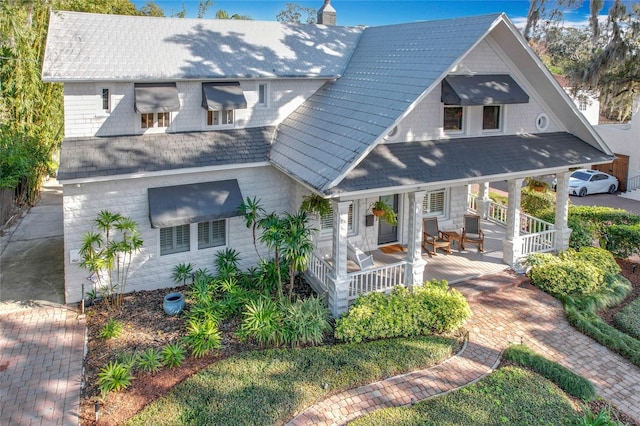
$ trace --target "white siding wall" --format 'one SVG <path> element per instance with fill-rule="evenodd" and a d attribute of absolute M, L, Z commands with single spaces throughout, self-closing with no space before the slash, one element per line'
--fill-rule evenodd
<path fill-rule="evenodd" d="M 529 104 L 515 104 L 503 106 L 502 117 L 503 128 L 500 133 L 507 134 L 530 133 L 539 133 L 535 125 L 536 117 L 542 112 L 547 112 L 551 121 L 547 132 L 564 131 L 544 104 L 534 89 L 524 78 L 514 65 L 513 67 L 489 36 L 473 50 L 453 69 L 451 73 L 505 73 L 511 75 L 530 97 Z M 461 134 L 444 133 L 442 129 L 443 115 L 443 105 L 440 98 L 441 94 L 441 87 L 439 83 L 398 126 L 398 133 L 389 139 L 390 142 L 398 141 L 427 140 L 446 138 L 481 136 L 488 133 L 495 136 L 496 132 L 482 132 L 482 106 L 465 107 L 465 132 Z"/>
<path fill-rule="evenodd" d="M 134 82 L 129 83 L 64 83 L 65 137 L 83 137 L 137 134 L 144 132 L 140 127 L 140 116 L 134 110 Z M 236 128 L 253 127 L 278 124 L 305 100 L 322 86 L 324 80 L 276 80 L 272 81 L 242 81 L 241 85 L 248 105 L 248 109 L 236 110 Z M 201 107 L 202 99 L 201 82 L 176 82 L 181 104 L 181 110 L 172 113 L 172 122 L 169 131 L 178 132 L 207 130 L 214 128 L 206 126 L 206 111 Z M 110 113 L 105 115 L 101 110 L 101 99 L 100 94 L 103 87 L 110 89 L 112 109 Z M 258 98 L 257 89 L 260 82 L 268 85 L 268 106 L 257 105 Z M 146 132 L 165 131 L 157 129 L 150 129 Z"/>
<path fill-rule="evenodd" d="M 214 254 L 223 247 L 212 248 L 162 256 L 159 255 L 159 230 L 150 228 L 147 188 L 168 186 L 237 178 L 243 197 L 258 197 L 267 212 L 290 210 L 292 180 L 272 167 L 267 166 L 259 168 L 134 179 L 103 182 L 65 185 L 63 190 L 66 302 L 71 303 L 81 300 L 81 284 L 85 283 L 88 292 L 89 288 L 88 272 L 77 265 L 70 263 L 70 251 L 80 249 L 83 234 L 92 230 L 92 222 L 101 210 L 107 210 L 129 216 L 138 223 L 144 242 L 142 251 L 136 255 L 129 278 L 127 291 L 156 289 L 173 286 L 171 276 L 173 267 L 179 263 L 192 262 L 196 268 L 206 268 L 213 272 Z M 243 217 L 236 217 L 228 220 L 227 234 L 228 246 L 240 252 L 242 269 L 253 266 L 257 261 L 250 230 L 246 228 Z"/>

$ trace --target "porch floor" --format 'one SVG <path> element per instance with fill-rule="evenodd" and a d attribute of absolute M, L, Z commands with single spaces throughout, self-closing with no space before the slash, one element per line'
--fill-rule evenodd
<path fill-rule="evenodd" d="M 467 244 L 465 251 L 458 251 L 457 242 L 453 243 L 452 253 L 449 254 L 439 249 L 436 256 L 432 256 L 423 249 L 422 253 L 426 263 L 424 274 L 424 281 L 435 279 L 444 279 L 451 283 L 459 282 L 487 274 L 492 274 L 510 268 L 503 261 L 503 241 L 506 235 L 506 228 L 490 221 L 482 220 L 481 227 L 485 235 L 484 253 L 479 252 L 476 245 Z M 400 261 L 405 258 L 407 252 L 385 253 L 378 249 L 372 252 L 376 266 L 380 266 Z"/>

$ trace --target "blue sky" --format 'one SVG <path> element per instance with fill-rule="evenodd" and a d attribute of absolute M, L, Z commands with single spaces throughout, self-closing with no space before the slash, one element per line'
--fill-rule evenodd
<path fill-rule="evenodd" d="M 331 3 L 336 10 L 338 25 L 351 26 L 363 24 L 369 26 L 476 15 L 498 12 L 505 12 L 518 27 L 524 24 L 529 6 L 529 0 L 512 0 L 494 1 L 472 0 L 366 0 L 332 0 Z M 286 7 L 287 0 L 278 1 L 270 0 L 236 0 L 232 1 L 216 1 L 205 16 L 213 19 L 217 10 L 221 9 L 231 14 L 250 15 L 253 19 L 274 21 L 277 13 Z M 168 15 L 181 11 L 183 2 L 187 10 L 187 17 L 196 17 L 199 0 L 154 0 Z M 565 20 L 569 25 L 584 24 L 588 18 L 588 1 L 584 0 L 581 8 L 565 13 Z M 304 7 L 319 9 L 324 0 L 304 1 L 289 0 L 290 3 L 296 3 Z M 613 0 L 605 0 L 605 6 L 603 10 L 605 14 Z M 136 5 L 142 6 L 147 0 L 133 0 Z"/>

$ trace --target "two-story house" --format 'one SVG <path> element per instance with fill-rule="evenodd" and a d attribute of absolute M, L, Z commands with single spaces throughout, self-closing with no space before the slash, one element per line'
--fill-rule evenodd
<path fill-rule="evenodd" d="M 332 216 L 320 219 L 313 266 L 335 316 L 347 310 L 355 277 L 347 270 L 347 241 L 373 248 L 393 242 L 407 246 L 406 256 L 389 284 L 421 284 L 425 265 L 421 250 L 423 217 L 437 216 L 443 224 L 460 228 L 471 184 L 507 179 L 511 196 L 503 260 L 510 266 L 523 252 L 519 221 L 520 188 L 524 177 L 556 173 L 559 202 L 549 248 L 566 249 L 570 232 L 567 226 L 568 176 L 570 169 L 612 161 L 612 154 L 504 14 L 364 28 L 337 27 L 331 6 L 319 11 L 319 25 L 301 25 L 272 22 L 157 18 L 54 12 L 51 16 L 43 73 L 44 81 L 64 83 L 65 132 L 58 178 L 63 183 L 66 301 L 78 301 L 88 273 L 77 265 L 80 242 L 100 210 L 111 210 L 130 216 L 140 225 L 145 247 L 135 258 L 129 281 L 131 291 L 172 286 L 172 268 L 183 261 L 211 269 L 214 253 L 229 246 L 241 252 L 243 268 L 257 263 L 251 233 L 236 210 L 240 200 L 258 196 L 268 211 L 295 211 L 305 195 L 315 193 L 331 200 Z M 370 204 L 383 197 L 399 212 L 395 227 L 371 218 Z"/>

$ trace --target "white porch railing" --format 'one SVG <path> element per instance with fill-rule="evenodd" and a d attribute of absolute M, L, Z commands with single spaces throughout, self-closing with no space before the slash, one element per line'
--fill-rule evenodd
<path fill-rule="evenodd" d="M 640 189 L 640 174 L 639 176 L 635 176 L 627 180 L 626 191 L 630 191 L 638 189 Z"/>
<path fill-rule="evenodd" d="M 521 212 L 520 219 L 520 238 L 522 242 L 522 246 L 521 255 L 525 256 L 532 253 L 553 251 L 555 248 L 555 235 L 554 224 L 542 220 L 527 214 Z M 508 207 L 490 200 L 487 215 L 487 219 L 504 226 L 507 226 L 507 217 Z M 468 206 L 470 210 L 477 212 L 477 194 L 470 193 Z"/>
<path fill-rule="evenodd" d="M 405 285 L 406 269 L 406 262 L 395 263 L 351 273 L 347 274 L 351 279 L 349 291 L 349 301 L 354 299 L 359 295 L 374 292 L 380 292 L 389 290 L 398 285 Z"/>
<path fill-rule="evenodd" d="M 317 280 L 318 284 L 323 287 L 322 290 L 327 292 L 329 283 L 329 275 L 332 268 L 329 264 L 316 253 L 312 252 L 309 262 L 308 267 L 306 272 L 310 275 L 311 278 Z"/>

